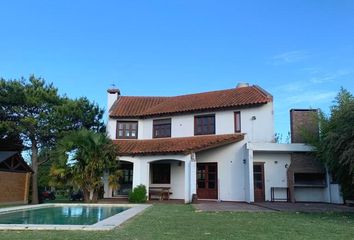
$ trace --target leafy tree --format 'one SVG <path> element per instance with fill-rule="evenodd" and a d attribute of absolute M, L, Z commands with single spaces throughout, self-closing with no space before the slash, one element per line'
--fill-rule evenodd
<path fill-rule="evenodd" d="M 20 80 L 10 80 L 0 79 L 0 117 L 3 119 L 0 123 L 0 128 L 5 136 L 18 134 L 23 142 L 25 149 L 30 151 L 31 161 L 31 165 L 34 172 L 32 176 L 32 203 L 38 203 L 38 170 L 40 165 L 49 160 L 49 154 L 44 154 L 44 152 L 49 152 L 54 147 L 57 140 L 66 134 L 66 132 L 83 128 L 91 129 L 95 131 L 104 131 L 104 126 L 102 122 L 103 111 L 96 104 L 92 103 L 85 98 L 81 98 L 73 100 L 65 96 L 60 96 L 57 89 L 51 84 L 46 84 L 44 80 L 31 75 L 28 81 L 22 77 Z M 38 158 L 41 153 L 41 160 Z"/>
<path fill-rule="evenodd" d="M 52 166 L 50 173 L 53 178 L 53 182 L 61 184 L 71 184 L 80 188 L 83 190 L 85 202 L 97 202 L 98 192 L 102 185 L 102 178 L 105 172 L 109 173 L 109 182 L 111 186 L 120 187 L 118 182 L 122 172 L 118 168 L 118 162 L 116 159 L 117 152 L 116 145 L 103 133 L 98 133 L 87 130 L 81 130 L 79 131 L 75 131 L 65 137 L 59 141 L 55 152 L 56 156 L 56 160 Z"/>
<path fill-rule="evenodd" d="M 346 199 L 354 197 L 354 98 L 352 94 L 346 90 L 342 88 L 335 99 L 334 104 L 330 110 L 330 115 L 326 116 L 322 111 L 320 114 L 320 127 L 321 125 L 320 137 L 318 141 L 313 141 L 313 143 L 317 149 L 318 156 L 326 165 L 333 174 L 335 178 L 341 185 L 344 198 Z"/>

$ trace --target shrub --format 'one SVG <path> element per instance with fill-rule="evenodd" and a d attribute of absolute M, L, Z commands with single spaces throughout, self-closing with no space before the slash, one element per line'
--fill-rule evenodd
<path fill-rule="evenodd" d="M 147 193 L 145 185 L 138 185 L 138 186 L 134 188 L 132 192 L 130 192 L 128 198 L 129 202 L 136 203 L 145 203 L 147 199 L 146 193 L 147 195 Z"/>

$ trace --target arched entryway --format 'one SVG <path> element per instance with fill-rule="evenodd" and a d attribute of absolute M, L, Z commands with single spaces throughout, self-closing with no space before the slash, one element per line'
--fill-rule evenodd
<path fill-rule="evenodd" d="M 184 199 L 185 195 L 185 164 L 183 161 L 170 159 L 166 159 L 162 160 L 152 161 L 149 164 L 149 198 L 154 199 Z"/>
<path fill-rule="evenodd" d="M 132 162 L 124 161 L 119 161 L 119 168 L 122 172 L 122 176 L 119 181 L 119 188 L 115 190 L 113 190 L 112 195 L 114 197 L 127 197 L 129 193 L 132 189 L 133 185 L 133 164 Z"/>

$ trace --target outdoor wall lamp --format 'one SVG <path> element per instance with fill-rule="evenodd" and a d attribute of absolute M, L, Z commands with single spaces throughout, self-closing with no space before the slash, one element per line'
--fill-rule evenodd
<path fill-rule="evenodd" d="M 288 164 L 285 164 L 285 168 L 288 168 Z"/>
<path fill-rule="evenodd" d="M 243 159 L 243 164 L 246 164 L 246 159 Z"/>

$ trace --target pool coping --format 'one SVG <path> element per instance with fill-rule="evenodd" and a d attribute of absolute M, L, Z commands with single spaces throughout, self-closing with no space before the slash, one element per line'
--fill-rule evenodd
<path fill-rule="evenodd" d="M 129 207 L 129 209 L 102 220 L 98 222 L 91 225 L 58 225 L 36 224 L 0 224 L 0 230 L 77 230 L 100 231 L 104 231 L 111 230 L 119 226 L 126 221 L 139 214 L 152 205 L 150 204 L 80 204 L 82 203 L 74 204 L 58 203 L 49 204 L 31 205 L 12 207 L 4 208 L 0 209 L 0 213 L 7 213 L 18 211 L 18 210 L 33 209 L 61 206 L 97 206 Z"/>

